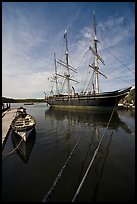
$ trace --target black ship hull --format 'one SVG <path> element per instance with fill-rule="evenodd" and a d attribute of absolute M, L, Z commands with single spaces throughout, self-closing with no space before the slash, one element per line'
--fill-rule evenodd
<path fill-rule="evenodd" d="M 56 95 L 48 97 L 47 97 L 45 101 L 53 108 L 85 108 L 87 109 L 99 107 L 113 107 L 118 105 L 118 102 L 128 94 L 131 88 L 131 87 L 128 88 L 123 90 L 119 90 L 111 92 L 106 92 L 97 94 L 83 95 L 78 95 L 78 94 L 73 96 L 63 95 Z"/>

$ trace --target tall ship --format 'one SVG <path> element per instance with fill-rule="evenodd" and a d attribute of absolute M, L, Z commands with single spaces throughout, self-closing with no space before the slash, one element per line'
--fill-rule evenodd
<path fill-rule="evenodd" d="M 133 86 L 129 87 L 109 92 L 101 92 L 100 90 L 99 81 L 99 77 L 100 75 L 104 77 L 104 78 L 108 78 L 100 71 L 99 66 L 99 62 L 105 65 L 104 61 L 100 55 L 98 53 L 98 43 L 96 30 L 96 26 L 95 13 L 93 13 L 93 28 L 94 32 L 93 43 L 93 47 L 89 46 L 89 50 L 93 56 L 93 60 L 92 64 L 89 64 L 89 66 L 92 71 L 91 76 L 89 76 L 88 88 L 84 90 L 79 93 L 76 92 L 73 84 L 71 83 L 79 83 L 78 81 L 73 78 L 73 74 L 71 73 L 77 73 L 77 71 L 74 67 L 69 64 L 69 59 L 68 54 L 69 56 L 68 47 L 67 31 L 66 29 L 64 34 L 65 44 L 65 61 L 59 60 L 57 60 L 55 55 L 54 53 L 55 68 L 55 72 L 52 78 L 52 82 L 55 83 L 56 87 L 56 92 L 54 93 L 52 89 L 52 95 L 48 96 L 47 96 L 45 92 L 45 102 L 52 108 L 76 108 L 80 109 L 86 108 L 84 109 L 100 108 L 98 107 L 103 108 L 103 107 L 108 108 L 113 107 L 118 105 L 119 101 L 125 97 L 130 91 L 132 87 Z M 63 74 L 58 73 L 57 66 L 58 65 L 59 65 L 63 66 L 65 70 Z M 59 78 L 62 78 L 61 87 L 59 90 L 60 85 Z M 63 92 L 64 87 L 68 90 Z M 91 83 L 91 78 L 93 79 Z"/>

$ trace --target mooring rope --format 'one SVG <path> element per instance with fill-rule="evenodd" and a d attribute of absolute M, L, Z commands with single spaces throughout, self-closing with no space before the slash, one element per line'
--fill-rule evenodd
<path fill-rule="evenodd" d="M 94 154 L 87 169 L 85 174 L 82 179 L 78 187 L 76 192 L 75 193 L 73 197 L 72 202 L 76 202 L 75 201 L 79 193 L 86 178 L 90 169 L 97 154 L 99 149 L 104 137 L 105 136 L 109 125 L 113 115 L 115 109 L 116 103 L 115 104 L 111 114 L 110 118 L 107 124 L 107 126 L 103 135 L 101 138 L 99 143 L 96 149 L 95 150 Z M 117 100 L 116 101 L 117 103 Z"/>
<path fill-rule="evenodd" d="M 94 202 L 96 197 L 97 192 L 99 187 L 101 178 L 103 173 L 106 160 L 106 159 L 108 155 L 109 148 L 112 138 L 112 136 L 114 132 L 114 130 L 113 130 L 110 136 L 106 151 L 106 155 L 105 153 L 103 164 L 99 175 L 97 179 L 96 180 L 96 185 L 93 195 L 92 201 L 90 202 Z"/>
<path fill-rule="evenodd" d="M 59 180 L 62 175 L 64 170 L 65 170 L 66 167 L 74 152 L 80 140 L 84 134 L 84 130 L 85 131 L 84 129 L 81 135 L 73 148 L 73 149 L 71 153 L 66 161 L 64 165 L 57 176 L 52 186 L 46 195 L 43 199 L 42 202 L 47 202 L 53 193 L 53 191 L 55 188 Z"/>
<path fill-rule="evenodd" d="M 84 128 L 82 133 L 77 141 L 70 154 L 62 168 L 55 179 L 53 184 L 48 192 L 44 197 L 42 201 L 43 202 L 48 202 L 51 197 L 56 186 L 64 171 L 67 165 L 73 154 L 81 139 L 84 134 L 85 130 L 85 128 Z M 88 122 L 89 123 L 91 119 L 91 117 Z"/>
<path fill-rule="evenodd" d="M 6 156 L 11 154 L 15 152 L 16 150 L 20 145 L 23 140 L 23 137 L 21 140 L 16 147 L 17 148 L 15 148 L 11 151 L 4 154 L 2 154 L 2 156 Z"/>

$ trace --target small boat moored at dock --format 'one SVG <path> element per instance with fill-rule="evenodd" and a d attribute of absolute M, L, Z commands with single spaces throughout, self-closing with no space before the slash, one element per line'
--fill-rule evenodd
<path fill-rule="evenodd" d="M 15 119 L 11 122 L 11 127 L 14 132 L 22 137 L 25 142 L 27 138 L 35 126 L 36 122 L 34 118 L 31 115 L 27 114 L 26 109 L 22 107 L 18 108 L 17 110 Z"/>
<path fill-rule="evenodd" d="M 32 151 L 33 147 L 35 143 L 36 136 L 36 132 L 35 127 L 34 127 L 29 136 L 27 140 L 25 141 L 23 140 L 22 142 L 20 136 L 13 131 L 12 130 L 11 137 L 13 145 L 14 148 L 18 148 L 16 150 L 17 154 L 18 154 L 24 163 L 28 163 L 29 158 Z"/>

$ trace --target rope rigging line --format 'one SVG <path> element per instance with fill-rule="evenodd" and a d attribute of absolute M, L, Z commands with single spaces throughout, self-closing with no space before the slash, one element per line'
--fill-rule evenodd
<path fill-rule="evenodd" d="M 69 30 L 69 33 L 72 33 L 73 29 L 75 31 L 77 31 L 78 25 L 80 24 L 79 20 L 77 24 L 74 24 L 77 26 L 73 26 L 74 22 L 76 21 L 81 10 L 81 8 L 80 8 L 75 12 L 75 16 L 74 14 L 70 19 L 69 23 L 67 24 L 66 29 Z"/>
<path fill-rule="evenodd" d="M 76 68 L 77 70 L 78 68 L 82 62 L 82 61 L 87 53 L 89 49 L 86 48 L 82 57 L 79 63 Z"/>
<path fill-rule="evenodd" d="M 70 154 L 62 168 L 55 179 L 54 182 L 51 187 L 47 194 L 45 195 L 42 201 L 43 202 L 48 202 L 51 197 L 53 194 L 53 192 L 56 186 L 59 181 L 59 180 L 61 177 L 67 165 L 73 154 L 81 139 L 84 134 L 86 125 L 85 126 L 82 133 L 78 139 Z M 88 122 L 89 123 L 91 119 L 91 117 Z"/>
<path fill-rule="evenodd" d="M 126 68 L 134 74 L 136 73 L 132 70 L 125 64 L 114 55 L 107 49 L 104 49 L 108 52 L 116 59 L 117 59 L 123 66 L 128 67 Z"/>
<path fill-rule="evenodd" d="M 85 87 L 84 92 L 88 91 L 88 88 L 90 91 L 90 87 L 91 89 L 92 91 L 92 88 L 90 86 L 91 82 L 93 83 L 94 75 L 95 74 L 94 70 L 90 78 L 89 79 L 88 83 Z"/>
<path fill-rule="evenodd" d="M 96 149 L 95 150 L 94 154 L 86 171 L 85 176 L 84 174 L 83 178 L 80 183 L 78 187 L 76 192 L 75 193 L 73 197 L 72 202 L 76 202 L 75 201 L 82 187 L 87 176 L 90 169 L 97 154 L 99 149 L 104 137 L 105 136 L 109 125 L 113 115 L 115 109 L 116 103 L 115 104 L 111 114 L 110 118 L 108 122 L 104 133 L 100 140 L 100 141 Z M 117 100 L 116 101 L 117 103 Z"/>
<path fill-rule="evenodd" d="M 86 69 L 86 71 L 83 78 L 84 87 L 83 85 L 84 89 L 83 91 L 85 91 L 83 92 L 87 91 L 88 87 L 89 87 L 88 82 L 89 81 L 89 84 L 92 76 L 90 78 L 89 77 L 90 73 L 91 73 L 91 69 L 89 68 L 90 69 Z M 91 58 L 90 56 L 90 59 L 87 58 L 89 57 L 87 57 L 86 61 L 85 65 L 86 64 L 90 64 Z M 84 55 L 83 58 L 85 55 L 88 51 L 89 50 L 87 50 Z M 94 73 L 93 71 L 92 75 L 94 74 Z M 83 61 L 81 59 L 81 62 L 80 63 Z M 87 63 L 88 60 L 90 61 L 88 62 Z M 87 79 L 89 78 L 89 80 Z M 79 65 L 80 65 L 81 64 L 79 64 Z M 83 66 L 84 66 L 84 65 L 83 64 Z M 87 66 L 88 65 L 86 65 L 86 66 Z"/>
<path fill-rule="evenodd" d="M 113 49 L 114 49 L 125 56 L 125 55 L 133 59 L 133 56 L 129 55 L 130 54 L 126 55 L 128 54 L 124 52 L 119 50 L 118 48 L 113 47 Z"/>

